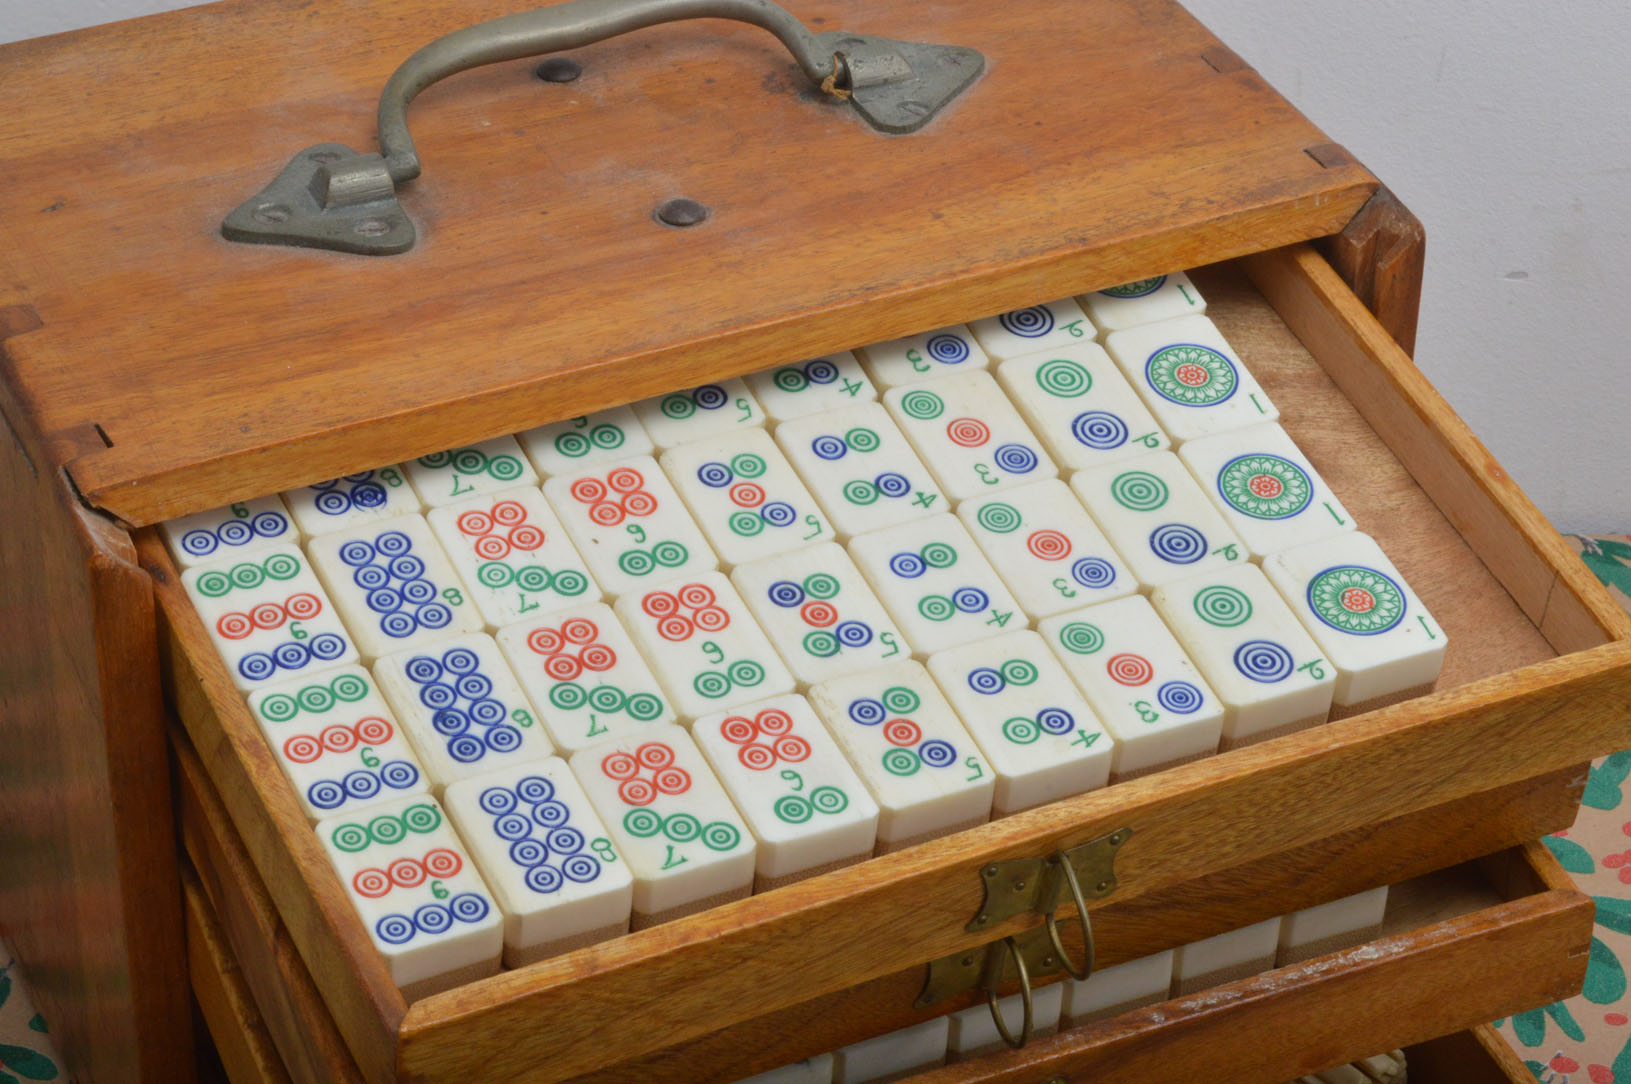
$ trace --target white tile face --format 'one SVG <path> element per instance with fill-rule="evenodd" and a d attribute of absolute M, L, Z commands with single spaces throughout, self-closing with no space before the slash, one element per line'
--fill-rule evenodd
<path fill-rule="evenodd" d="M 395 652 L 413 649 L 482 629 L 482 618 L 422 516 L 416 515 L 364 524 L 311 540 L 307 547 L 313 566 L 366 662 Z"/>
<path fill-rule="evenodd" d="M 1041 623 L 1038 629 L 1115 739 L 1116 759 L 1112 769 L 1119 778 L 1217 751 L 1224 717 L 1224 706 L 1144 596 L 1136 595 L 1050 618 Z"/>
<path fill-rule="evenodd" d="M 503 946 L 503 918 L 468 854 L 434 799 L 419 796 L 320 821 L 314 828 L 353 904 L 399 986 L 405 986 L 469 966 L 490 963 L 496 968 Z"/>
<path fill-rule="evenodd" d="M 833 1055 L 828 1053 L 796 1063 L 765 1072 L 737 1082 L 737 1084 L 831 1084 L 833 1073 Z"/>
<path fill-rule="evenodd" d="M 892 388 L 883 399 L 896 423 L 933 474 L 942 491 L 957 501 L 1004 488 L 1054 477 L 1058 470 L 990 374 L 975 372 L 938 380 L 928 384 Z"/>
<path fill-rule="evenodd" d="M 1105 347 L 1166 432 L 1177 443 L 1249 425 L 1278 420 L 1279 412 L 1212 322 L 1205 316 L 1187 316 L 1112 333 L 1105 338 Z"/>
<path fill-rule="evenodd" d="M 358 651 L 329 596 L 297 546 L 286 545 L 240 560 L 224 560 L 183 571 L 181 581 L 239 689 L 246 692 L 317 671 L 358 661 Z"/>
<path fill-rule="evenodd" d="M 1075 474 L 1069 484 L 1145 589 L 1248 562 L 1248 551 L 1173 453 L 1161 452 Z"/>
<path fill-rule="evenodd" d="M 428 507 L 439 507 L 494 493 L 517 486 L 537 486 L 539 478 L 513 436 L 504 436 L 476 444 L 430 454 L 404 464 L 415 489 Z"/>
<path fill-rule="evenodd" d="M 1269 424 L 1219 434 L 1186 443 L 1178 454 L 1210 498 L 1257 559 L 1280 550 L 1323 539 L 1334 538 L 1354 530 L 1354 519 L 1282 428 Z"/>
<path fill-rule="evenodd" d="M 913 450 L 881 404 L 868 403 L 785 422 L 778 427 L 774 438 L 820 505 L 841 541 L 860 533 L 894 525 L 948 510 L 950 506 Z"/>
<path fill-rule="evenodd" d="M 650 454 L 655 448 L 629 404 L 612 409 L 549 424 L 515 435 L 538 474 L 545 478 L 611 463 L 635 456 Z"/>
<path fill-rule="evenodd" d="M 941 376 L 988 368 L 989 359 L 966 326 L 957 325 L 861 348 L 858 352 L 866 372 L 880 390 L 906 384 L 913 384 Z"/>
<path fill-rule="evenodd" d="M 771 422 L 779 422 L 856 403 L 876 400 L 878 393 L 852 353 L 846 352 L 780 366 L 747 376 L 746 382 Z"/>
<path fill-rule="evenodd" d="M 692 579 L 676 580 L 620 599 L 613 609 L 651 665 L 680 719 L 690 719 L 793 690 L 794 679 L 771 646 L 727 577 L 714 571 Z"/>
<path fill-rule="evenodd" d="M 537 488 L 521 487 L 431 510 L 427 519 L 490 630 L 545 613 L 600 599 L 600 592 L 566 532 Z"/>
<path fill-rule="evenodd" d="M 178 567 L 185 569 L 195 565 L 259 552 L 281 543 L 298 543 L 302 536 L 279 497 L 273 495 L 167 521 L 161 525 L 161 532 Z"/>
<path fill-rule="evenodd" d="M 690 731 L 758 842 L 757 874 L 763 878 L 780 878 L 872 855 L 880 809 L 804 698 L 791 693 L 699 718 Z"/>
<path fill-rule="evenodd" d="M 809 689 L 808 699 L 881 808 L 878 842 L 888 847 L 983 822 L 989 815 L 996 783 L 993 771 L 926 670 L 917 662 L 903 661 L 828 680 Z"/>
<path fill-rule="evenodd" d="M 967 1009 L 949 1015 L 948 1053 L 956 1058 L 1005 1046 L 1005 1042 L 998 1031 L 989 1006 L 983 1002 Z M 1044 1034 L 1057 1027 L 1060 1021 L 1065 983 L 1054 983 L 1034 991 L 1032 999 L 1032 1025 L 1034 1034 Z M 997 1007 L 1011 1033 L 1018 1035 L 1023 1026 L 1024 1010 L 1022 995 L 1014 994 L 997 1000 Z"/>
<path fill-rule="evenodd" d="M 894 1078 L 911 1071 L 941 1064 L 946 1056 L 949 1033 L 949 1018 L 942 1016 L 919 1024 L 844 1047 L 834 1053 L 834 1084 L 860 1084 Z"/>
<path fill-rule="evenodd" d="M 635 879 L 634 912 L 652 916 L 714 896 L 743 890 L 753 883 L 756 842 L 688 734 L 675 725 L 576 753 L 571 759 L 572 771 L 612 835 L 615 847 L 627 861 Z"/>
<path fill-rule="evenodd" d="M 536 707 L 556 748 L 568 755 L 593 744 L 646 733 L 651 728 L 675 722 L 675 715 L 657 681 L 609 606 L 593 604 L 502 629 L 496 640 L 532 704 Z"/>
<path fill-rule="evenodd" d="M 997 379 L 1030 428 L 1062 471 L 1083 469 L 1170 447 L 1171 442 L 1100 345 L 1087 342 L 1006 362 L 997 370 Z"/>
<path fill-rule="evenodd" d="M 546 499 L 563 523 L 595 580 L 610 598 L 674 577 L 712 570 L 717 563 L 713 552 L 654 458 L 640 456 L 609 467 L 602 465 L 552 477 L 542 487 Z"/>
<path fill-rule="evenodd" d="M 1435 682 L 1441 670 L 1448 637 L 1382 550 L 1367 534 L 1351 533 L 1332 540 L 1297 547 L 1265 558 L 1263 571 L 1338 671 L 1333 702 L 1347 707 Z"/>
<path fill-rule="evenodd" d="M 1138 582 L 1068 486 L 1055 479 L 1006 491 L 996 496 L 961 503 L 957 515 L 1028 616 L 1041 617 L 1132 594 L 1138 590 Z"/>
<path fill-rule="evenodd" d="M 282 499 L 302 532 L 309 537 L 366 523 L 421 511 L 422 505 L 400 465 L 360 472 L 282 493 Z"/>
<path fill-rule="evenodd" d="M 404 796 L 427 793 L 429 782 L 416 754 L 366 669 L 348 666 L 260 689 L 248 696 L 249 708 L 312 821 Z"/>
<path fill-rule="evenodd" d="M 1067 979 L 1061 984 L 1065 989 L 1062 1016 L 1069 1021 L 1128 1003 L 1166 1000 L 1171 990 L 1173 978 L 1174 950 L 1167 950 L 1111 967 L 1094 971 L 1085 982 Z"/>
<path fill-rule="evenodd" d="M 668 449 L 683 443 L 722 435 L 744 428 L 760 426 L 766 421 L 764 411 L 741 378 L 734 378 L 635 402 L 631 407 L 657 449 Z"/>
<path fill-rule="evenodd" d="M 1183 946 L 1175 950 L 1174 972 L 1176 981 L 1181 983 L 1219 971 L 1267 961 L 1270 967 L 1277 948 L 1281 918 L 1272 918 L 1259 923 Z"/>
<path fill-rule="evenodd" d="M 936 654 L 928 660 L 928 668 L 997 774 L 994 811 L 1007 814 L 1105 785 L 1113 758 L 1113 741 L 1037 633 L 1024 631 Z"/>
<path fill-rule="evenodd" d="M 571 938 L 626 927 L 632 905 L 633 877 L 565 761 L 553 757 L 526 764 L 517 764 L 464 779 L 446 789 L 444 805 L 503 913 L 506 950 L 515 953 Z"/>
<path fill-rule="evenodd" d="M 1336 682 L 1334 668 L 1260 570 L 1247 564 L 1220 572 L 1188 579 L 1154 591 L 1150 601 L 1225 705 L 1224 737 L 1226 746 L 1297 723 L 1324 721 Z"/>
<path fill-rule="evenodd" d="M 1080 296 L 1078 301 L 1101 332 L 1111 332 L 1188 315 L 1205 313 L 1206 302 L 1185 273 L 1177 272 L 1122 284 L 1112 288 Z"/>
<path fill-rule="evenodd" d="M 1387 888 L 1383 886 L 1286 915 L 1283 919 L 1279 942 L 1282 953 L 1291 952 L 1319 941 L 1371 931 L 1382 923 L 1386 908 Z"/>
<path fill-rule="evenodd" d="M 846 552 L 837 544 L 827 543 L 739 567 L 732 574 L 733 583 L 799 684 L 813 683 L 909 656 L 910 648 Z"/>
<path fill-rule="evenodd" d="M 374 665 L 375 677 L 412 742 L 437 789 L 465 777 L 549 756 L 555 749 L 540 724 L 538 712 L 520 688 L 495 643 L 488 635 L 478 633 L 381 658 Z"/>
<path fill-rule="evenodd" d="M 755 428 L 717 438 L 689 443 L 665 452 L 659 461 L 725 568 L 773 556 L 816 542 L 833 540 L 834 534 L 811 495 L 766 431 Z"/>
<path fill-rule="evenodd" d="M 960 521 L 952 515 L 943 515 L 860 536 L 850 543 L 849 552 L 919 657 L 1000 634 L 1006 630 L 1025 627 L 1028 620 Z"/>
<path fill-rule="evenodd" d="M 970 329 L 988 355 L 998 362 L 1041 351 L 1051 351 L 1082 341 L 1092 341 L 1097 331 L 1073 297 L 1052 301 L 973 322 Z"/>

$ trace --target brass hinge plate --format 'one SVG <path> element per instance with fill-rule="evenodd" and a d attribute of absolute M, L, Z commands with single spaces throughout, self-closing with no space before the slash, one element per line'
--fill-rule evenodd
<path fill-rule="evenodd" d="M 1048 873 L 1052 857 L 1016 859 L 991 863 L 982 868 L 980 876 L 986 894 L 981 908 L 965 928 L 967 932 L 978 932 L 1013 916 L 1032 911 L 1045 913 L 1053 908 L 1041 905 L 1048 899 L 1059 900 L 1055 878 Z M 1117 884 L 1114 867 L 1116 853 L 1132 834 L 1131 828 L 1123 828 L 1063 852 L 1063 857 L 1072 864 L 1085 897 L 1089 899 L 1103 898 L 1113 892 Z"/>

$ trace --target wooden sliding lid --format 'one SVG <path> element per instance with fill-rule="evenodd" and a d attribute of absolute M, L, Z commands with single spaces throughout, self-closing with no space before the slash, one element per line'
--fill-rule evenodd
<path fill-rule="evenodd" d="M 812 87 L 776 39 L 754 27 L 711 19 L 653 27 L 573 51 L 583 73 L 572 83 L 541 82 L 530 60 L 509 61 L 455 76 L 428 89 L 410 111 L 426 172 L 401 192 L 420 242 L 404 255 L 373 257 L 225 242 L 219 223 L 305 147 L 328 140 L 374 151 L 374 111 L 384 80 L 409 53 L 440 34 L 514 10 L 506 0 L 237 0 L 0 48 L 0 327 L 29 328 L 0 342 L 6 405 L 42 434 L 78 434 L 66 469 L 86 501 L 136 525 L 439 450 L 664 391 L 1339 231 L 1377 187 L 1373 179 L 1175 4 L 1162 0 L 790 0 L 807 26 L 974 47 L 987 59 L 983 77 L 917 134 L 885 136 Z M 653 209 L 674 196 L 700 201 L 711 217 L 687 230 L 658 224 Z"/>

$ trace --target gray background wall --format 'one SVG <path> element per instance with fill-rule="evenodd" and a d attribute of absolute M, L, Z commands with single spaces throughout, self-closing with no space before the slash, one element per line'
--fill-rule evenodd
<path fill-rule="evenodd" d="M 1457 0 L 1187 0 L 1189 8 L 1300 108 L 1382 177 L 1427 225 L 1430 246 L 1417 361 L 1561 530 L 1631 529 L 1631 306 L 1631 62 L 1631 5 L 1615 0 L 1568 0 L 1542 7 L 1505 0 L 1479 5 Z M 176 0 L 0 0 L 0 42 L 182 6 Z"/>

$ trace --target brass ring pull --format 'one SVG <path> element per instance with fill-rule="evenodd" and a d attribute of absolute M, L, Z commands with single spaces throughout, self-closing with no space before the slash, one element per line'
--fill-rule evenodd
<path fill-rule="evenodd" d="M 1054 908 L 1050 905 L 1045 918 L 1047 931 L 1051 944 L 1067 974 L 1077 981 L 1085 981 L 1094 971 L 1096 952 L 1094 936 L 1090 918 L 1074 867 L 1068 859 L 1061 855 L 1052 860 L 1058 864 L 1071 893 L 1083 931 L 1085 946 L 1085 966 L 1079 972 L 1073 965 L 1062 943 Z"/>
<path fill-rule="evenodd" d="M 1025 1046 L 1032 1034 L 1034 1015 L 1033 996 L 1026 963 L 1013 936 L 1004 938 L 1003 943 L 1011 955 L 1020 979 L 1023 1011 L 1021 1032 L 1017 1039 L 1009 1029 L 1003 1017 L 995 991 L 1001 972 L 1000 966 L 995 973 L 985 984 L 988 1007 L 999 1035 L 1008 1047 L 1016 1050 Z"/>

